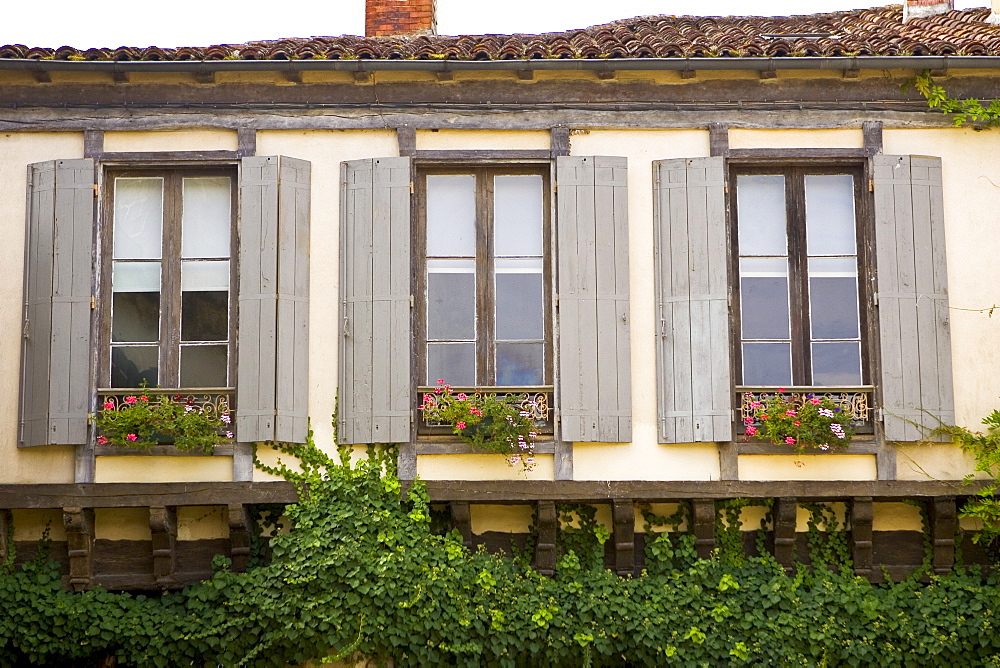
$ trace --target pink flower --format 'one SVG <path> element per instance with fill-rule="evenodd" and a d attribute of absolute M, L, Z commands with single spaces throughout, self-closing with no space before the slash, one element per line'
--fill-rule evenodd
<path fill-rule="evenodd" d="M 785 438 L 785 443 L 790 445 L 794 445 L 795 443 L 796 442 L 794 438 L 789 436 Z"/>
<path fill-rule="evenodd" d="M 231 422 L 231 418 L 229 414 L 227 413 L 223 413 L 220 417 L 221 420 L 226 424 L 230 424 Z"/>
<path fill-rule="evenodd" d="M 109 442 L 107 438 L 103 436 L 98 436 L 97 439 L 97 444 L 101 445 L 105 445 Z"/>
<path fill-rule="evenodd" d="M 457 396 L 458 401 L 459 400 L 464 401 L 468 399 L 467 395 L 463 393 L 459 393 Z"/>
<path fill-rule="evenodd" d="M 769 419 L 769 416 L 765 414 L 760 416 L 761 420 L 765 420 Z"/>
<path fill-rule="evenodd" d="M 444 384 L 445 380 L 440 378 L 435 381 L 439 384 Z"/>
<path fill-rule="evenodd" d="M 423 397 L 423 401 L 425 402 L 429 402 L 433 399 L 431 394 L 424 394 Z"/>
<path fill-rule="evenodd" d="M 786 416 L 793 417 L 797 415 L 797 411 L 793 410 L 787 410 L 785 414 Z"/>
<path fill-rule="evenodd" d="M 126 435 L 126 440 L 131 441 L 133 442 L 138 440 L 137 435 L 134 433 L 130 433 Z"/>
<path fill-rule="evenodd" d="M 528 435 L 530 438 L 534 438 L 537 437 L 537 433 L 535 432 L 529 432 Z"/>
<path fill-rule="evenodd" d="M 535 460 L 533 456 L 529 455 L 527 456 L 526 456 L 524 460 L 526 464 L 530 465 L 534 464 Z"/>
<path fill-rule="evenodd" d="M 818 398 L 812 398 L 811 400 L 810 398 L 810 403 L 814 405 L 819 405 L 821 402 L 822 401 Z"/>
<path fill-rule="evenodd" d="M 747 426 L 745 430 L 745 432 L 748 436 L 752 436 L 757 434 L 758 432 L 756 427 L 754 426 Z"/>
<path fill-rule="evenodd" d="M 147 396 L 145 395 L 143 395 L 139 397 L 140 401 L 144 402 L 148 402 L 149 400 Z"/>
<path fill-rule="evenodd" d="M 234 436 L 232 431 L 226 431 L 225 434 L 227 438 L 232 439 Z"/>
<path fill-rule="evenodd" d="M 441 390 L 442 391 L 440 387 L 434 389 L 435 394 L 441 394 Z"/>
<path fill-rule="evenodd" d="M 124 401 L 129 404 L 134 404 L 137 402 L 137 398 L 134 396 L 129 396 L 125 397 Z"/>
<path fill-rule="evenodd" d="M 821 444 L 818 446 L 820 450 L 825 451 L 829 450 L 829 446 L 830 447 L 828 444 L 824 443 L 825 444 Z"/>
<path fill-rule="evenodd" d="M 760 408 L 762 405 L 762 403 L 758 401 L 753 401 L 755 402 L 751 402 L 750 407 L 753 408 Z"/>
<path fill-rule="evenodd" d="M 465 429 L 467 425 L 465 421 L 460 421 L 456 423 L 455 427 L 458 429 Z"/>
<path fill-rule="evenodd" d="M 785 388 L 783 387 L 779 387 L 776 392 L 783 393 L 785 392 Z"/>
<path fill-rule="evenodd" d="M 748 417 L 744 418 L 744 423 L 750 425 L 748 424 L 752 424 L 754 420 L 752 417 Z"/>
<path fill-rule="evenodd" d="M 793 422 L 794 426 L 799 426 L 802 424 L 798 421 Z"/>
<path fill-rule="evenodd" d="M 109 400 L 109 401 L 104 402 L 103 406 L 105 410 L 112 410 L 116 407 L 115 406 L 114 402 Z"/>
<path fill-rule="evenodd" d="M 477 416 L 482 416 L 483 414 L 481 410 L 475 407 L 471 407 L 470 409 L 470 413 Z"/>

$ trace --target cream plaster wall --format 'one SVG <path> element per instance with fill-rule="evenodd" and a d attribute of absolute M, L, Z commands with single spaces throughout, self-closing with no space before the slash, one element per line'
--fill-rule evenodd
<path fill-rule="evenodd" d="M 224 130 L 181 130 L 176 131 L 106 132 L 104 136 L 104 150 L 108 152 L 192 151 L 223 150 L 235 151 L 238 147 L 238 135 L 236 131 Z"/>
<path fill-rule="evenodd" d="M 678 511 L 680 503 L 651 503 L 649 509 L 653 515 L 664 517 L 670 517 Z M 651 527 L 651 533 L 657 533 L 665 531 L 663 530 L 672 531 L 687 532 L 687 522 L 685 521 L 680 523 L 677 527 L 669 527 L 655 526 Z M 645 524 L 645 520 L 642 515 L 641 511 L 637 506 L 636 511 L 636 518 L 634 530 L 639 533 L 645 533 L 646 529 Z"/>
<path fill-rule="evenodd" d="M 938 444 L 896 445 L 897 467 L 897 477 L 901 480 L 961 480 L 975 469 L 975 458 L 952 444 Z M 987 477 L 984 473 L 976 473 L 974 477 L 981 479 Z"/>
<path fill-rule="evenodd" d="M 229 538 L 228 509 L 220 506 L 191 506 L 177 508 L 177 540 L 197 540 Z"/>
<path fill-rule="evenodd" d="M 96 508 L 94 513 L 95 517 L 94 528 L 96 539 L 117 540 L 128 540 L 147 541 L 151 540 L 150 516 L 148 508 Z"/>
<path fill-rule="evenodd" d="M 472 530 L 474 534 L 483 534 L 489 532 L 518 533 L 529 533 L 532 524 L 533 508 L 531 504 L 509 505 L 472 504 L 470 508 L 471 514 Z"/>
<path fill-rule="evenodd" d="M 738 459 L 740 480 L 772 481 L 794 480 L 877 480 L 876 461 L 874 455 L 741 455 Z"/>
<path fill-rule="evenodd" d="M 904 503 L 887 502 L 885 503 L 873 503 L 873 531 L 922 531 L 922 522 L 920 510 L 917 506 Z"/>
<path fill-rule="evenodd" d="M 123 482 L 203 482 L 216 481 L 225 482 L 232 481 L 232 458 L 227 456 L 102 456 L 96 458 L 95 473 L 95 483 Z"/>
<path fill-rule="evenodd" d="M 731 149 L 774 148 L 863 148 L 863 135 L 860 127 L 856 129 L 834 129 L 812 130 L 797 129 L 779 130 L 765 130 L 731 129 L 729 133 L 729 144 Z"/>
<path fill-rule="evenodd" d="M 24 245 L 26 220 L 27 165 L 48 160 L 83 158 L 83 133 L 8 133 L 0 133 L 0 209 L 0 237 L 5 240 L 0 246 L 0 330 L 11 334 L 22 330 L 22 291 L 24 264 Z M 0 459 L 5 463 L 0 469 L 0 483 L 54 482 L 72 482 L 74 474 L 74 448 L 66 446 L 47 446 L 18 450 L 18 405 L 20 369 L 20 336 L 7 335 L 0 346 L 0 395 L 9 398 L 0 404 Z"/>
<path fill-rule="evenodd" d="M 420 478 L 427 480 L 552 480 L 554 475 L 553 455 L 536 455 L 536 466 L 532 471 L 525 471 L 521 465 L 510 466 L 504 457 L 490 454 L 476 455 L 422 455 L 417 457 L 417 472 Z"/>
<path fill-rule="evenodd" d="M 56 509 L 14 509 L 12 513 L 12 521 L 14 528 L 14 541 L 33 541 L 41 539 L 47 528 L 49 539 L 53 541 L 66 541 L 66 533 L 61 510 Z"/>
<path fill-rule="evenodd" d="M 550 150 L 550 133 L 546 131 L 512 131 L 500 132 L 473 130 L 422 130 L 416 132 L 416 149 L 423 150 L 500 149 L 519 149 Z"/>

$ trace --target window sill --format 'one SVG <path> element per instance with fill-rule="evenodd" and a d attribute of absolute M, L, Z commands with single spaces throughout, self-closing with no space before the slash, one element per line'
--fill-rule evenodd
<path fill-rule="evenodd" d="M 181 450 L 172 445 L 161 445 L 146 447 L 137 447 L 133 448 L 110 445 L 97 445 L 94 449 L 95 456 L 196 456 L 204 457 L 215 456 L 234 456 L 234 444 L 222 444 L 214 447 L 211 453 L 198 450 Z"/>
<path fill-rule="evenodd" d="M 791 446 L 775 444 L 760 440 L 752 440 L 748 442 L 738 441 L 732 442 L 737 455 L 819 455 L 823 456 L 850 455 L 874 455 L 879 453 L 879 445 L 872 437 L 864 438 L 855 437 L 850 445 L 836 450 L 826 451 L 810 449 L 800 453 Z"/>
<path fill-rule="evenodd" d="M 417 455 L 439 455 L 448 454 L 452 455 L 483 454 L 496 455 L 496 452 L 479 448 L 457 440 L 452 442 L 441 439 L 433 441 L 420 440 L 415 445 Z M 536 441 L 534 454 L 555 454 L 555 443 L 551 440 Z"/>

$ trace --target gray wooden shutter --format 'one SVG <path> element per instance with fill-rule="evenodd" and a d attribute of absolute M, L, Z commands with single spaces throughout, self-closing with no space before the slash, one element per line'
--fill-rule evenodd
<path fill-rule="evenodd" d="M 341 331 L 338 394 L 338 439 L 341 444 L 410 442 L 411 418 L 414 409 L 411 376 L 411 292 L 410 225 L 411 163 L 408 158 L 377 158 L 342 163 L 340 264 Z"/>
<path fill-rule="evenodd" d="M 885 436 L 888 440 L 911 441 L 923 438 L 938 422 L 955 423 L 944 231 L 941 160 L 937 158 L 918 156 L 878 155 L 873 157 L 876 241 L 877 306 L 880 335 L 881 365 L 880 385 Z"/>
<path fill-rule="evenodd" d="M 587 442 L 626 442 L 632 439 L 627 191 L 627 161 L 624 157 L 562 156 L 557 158 L 558 332 L 558 383 L 561 438 L 566 441 Z"/>
<path fill-rule="evenodd" d="M 659 440 L 663 443 L 716 442 L 732 440 L 732 391 L 727 238 L 726 230 L 725 163 L 722 157 L 666 160 L 654 163 L 655 179 L 654 210 L 656 289 L 658 304 L 657 377 Z"/>
<path fill-rule="evenodd" d="M 310 194 L 310 162 L 282 156 L 244 157 L 241 167 L 240 199 L 239 304 L 236 435 L 240 442 L 280 441 L 302 443 L 307 437 L 308 381 L 308 289 Z"/>
<path fill-rule="evenodd" d="M 36 446 L 50 444 L 83 444 L 87 442 L 88 424 L 88 406 L 92 385 L 90 374 L 92 257 L 94 226 L 94 164 L 88 159 L 50 161 L 29 165 L 27 248 L 25 274 L 25 305 L 22 353 L 21 433 L 20 446 Z"/>

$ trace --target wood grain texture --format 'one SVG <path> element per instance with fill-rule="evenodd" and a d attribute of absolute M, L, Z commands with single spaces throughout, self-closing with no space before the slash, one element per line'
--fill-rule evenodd
<path fill-rule="evenodd" d="M 630 576 L 635 573 L 635 505 L 631 499 L 615 499 L 612 504 L 614 552 L 614 570 L 620 577 Z"/>
<path fill-rule="evenodd" d="M 534 567 L 540 574 L 550 576 L 554 574 L 556 562 L 556 539 L 558 524 L 558 520 L 554 503 L 550 501 L 538 501 L 535 506 L 535 524 L 537 531 L 537 540 L 535 548 Z"/>
<path fill-rule="evenodd" d="M 793 565 L 795 561 L 796 543 L 796 517 L 798 505 L 798 499 L 791 497 L 783 497 L 776 500 L 774 511 L 774 555 L 777 562 L 790 574 L 793 570 Z"/>
<path fill-rule="evenodd" d="M 176 569 L 177 515 L 177 509 L 173 506 L 153 506 L 149 508 L 152 549 L 152 567 L 155 585 L 163 589 L 169 589 L 177 584 L 175 574 Z"/>
<path fill-rule="evenodd" d="M 93 576 L 94 510 L 77 506 L 63 508 L 63 520 L 66 532 L 69 564 L 69 586 L 75 591 L 82 591 L 90 587 Z"/>
<path fill-rule="evenodd" d="M 701 498 L 692 500 L 693 530 L 695 537 L 695 546 L 698 557 L 702 559 L 709 559 L 715 548 L 715 531 L 716 509 L 714 500 Z"/>
<path fill-rule="evenodd" d="M 851 555 L 854 564 L 855 574 L 864 577 L 871 577 L 873 573 L 873 505 L 871 497 L 857 497 L 851 500 L 850 507 Z"/>
<path fill-rule="evenodd" d="M 228 519 L 230 539 L 230 557 L 232 561 L 232 568 L 234 572 L 245 572 L 249 563 L 251 548 L 253 525 L 248 506 L 241 504 L 229 503 L 228 508 Z"/>
<path fill-rule="evenodd" d="M 951 571 L 955 563 L 955 554 L 956 536 L 960 530 L 958 520 L 956 499 L 952 496 L 936 497 L 928 503 L 928 511 L 933 550 L 932 563 L 936 575 L 945 575 Z"/>

